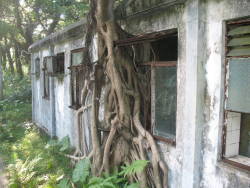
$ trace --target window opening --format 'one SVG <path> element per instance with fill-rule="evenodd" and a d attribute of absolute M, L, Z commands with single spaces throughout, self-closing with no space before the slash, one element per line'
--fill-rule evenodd
<path fill-rule="evenodd" d="M 77 109 L 79 109 L 81 105 L 81 93 L 84 83 L 84 79 L 83 60 L 83 54 L 84 48 L 80 48 L 82 49 L 79 49 L 71 51 L 71 65 L 69 68 L 71 72 L 71 104 L 70 108 Z"/>
<path fill-rule="evenodd" d="M 223 158 L 230 163 L 237 166 L 250 170 L 250 101 L 250 87 L 249 85 L 250 79 L 250 20 L 249 19 L 240 20 L 227 22 L 226 45 L 226 73 L 225 80 L 226 78 L 225 95 L 225 127 L 223 135 Z"/>
<path fill-rule="evenodd" d="M 43 70 L 42 68 L 43 72 L 43 98 L 48 99 L 49 99 L 49 86 L 50 88 L 49 83 L 49 77 L 47 63 L 48 63 L 47 60 L 48 62 L 48 57 L 44 57 L 43 66 Z"/>
<path fill-rule="evenodd" d="M 130 39 L 117 41 L 114 44 L 121 47 L 126 46 L 131 46 L 133 53 L 129 54 L 134 58 L 134 62 L 138 65 L 138 72 L 143 75 L 141 79 L 147 79 L 142 83 L 151 83 L 150 85 L 144 86 L 145 88 L 150 87 L 145 90 L 150 90 L 149 97 L 145 97 L 147 101 L 142 101 L 142 121 L 146 129 L 151 131 L 155 138 L 175 144 L 176 126 L 176 116 L 177 94 L 177 70 L 178 48 L 178 42 L 177 29 L 172 29 L 174 30 L 164 31 L 128 38 Z"/>
<path fill-rule="evenodd" d="M 37 79 L 39 79 L 40 75 L 40 59 L 41 58 L 37 57 L 35 58 L 34 71 L 34 72 L 36 76 Z"/>
<path fill-rule="evenodd" d="M 56 55 L 56 69 L 55 73 L 60 74 L 64 74 L 64 70 L 65 58 L 64 53 L 60 53 Z"/>

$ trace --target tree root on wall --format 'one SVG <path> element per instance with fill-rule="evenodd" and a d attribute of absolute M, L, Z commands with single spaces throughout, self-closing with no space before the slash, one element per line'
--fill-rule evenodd
<path fill-rule="evenodd" d="M 90 151 L 86 149 L 81 150 L 80 144 L 76 147 L 76 151 L 74 155 L 69 157 L 74 160 L 79 160 L 87 157 L 91 157 L 92 163 L 92 173 L 98 176 L 103 172 L 110 173 L 112 169 L 121 167 L 121 165 L 128 164 L 135 160 L 149 160 L 150 162 L 146 170 L 130 178 L 131 181 L 139 181 L 142 188 L 149 187 L 166 188 L 168 181 L 168 170 L 158 151 L 157 145 L 153 137 L 145 128 L 142 124 L 140 119 L 142 106 L 141 101 L 143 101 L 145 96 L 144 91 L 142 91 L 141 83 L 132 58 L 127 54 L 126 50 L 120 48 L 114 45 L 114 41 L 126 38 L 126 33 L 116 24 L 113 12 L 113 0 L 100 0 L 102 1 L 91 0 L 91 11 L 89 15 L 92 15 L 91 23 L 96 25 L 96 29 L 98 34 L 99 46 L 98 52 L 99 54 L 99 61 L 90 68 L 86 77 L 85 74 L 85 81 L 83 89 L 81 93 L 82 107 L 76 113 L 76 130 L 79 144 L 81 140 L 86 147 L 86 134 L 83 127 L 83 134 L 80 136 L 80 126 L 86 126 L 81 119 L 85 110 L 91 107 L 91 143 L 92 147 Z M 98 118 L 99 112 L 101 91 L 105 87 L 104 114 L 105 122 L 100 122 Z M 91 104 L 88 104 L 87 95 L 92 95 Z M 90 46 L 90 41 L 86 46 Z"/>

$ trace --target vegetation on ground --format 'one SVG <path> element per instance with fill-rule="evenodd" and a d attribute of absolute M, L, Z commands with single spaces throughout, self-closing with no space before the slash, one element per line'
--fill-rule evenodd
<path fill-rule="evenodd" d="M 4 77 L 8 78 L 5 81 L 6 87 L 5 94 L 6 98 L 0 101 L 0 156 L 4 160 L 6 167 L 6 173 L 9 180 L 9 188 L 71 188 L 75 187 L 94 188 L 138 188 L 140 183 L 129 183 L 129 177 L 141 171 L 146 167 L 148 162 L 143 160 L 135 161 L 130 165 L 122 166 L 119 170 L 115 169 L 112 174 L 103 174 L 98 177 L 91 174 L 91 164 L 88 158 L 83 159 L 78 161 L 75 166 L 72 165 L 72 161 L 66 156 L 74 151 L 70 146 L 70 142 L 68 136 L 59 141 L 51 138 L 47 135 L 39 130 L 36 126 L 31 123 L 31 101 L 30 82 L 28 76 L 21 80 L 19 78 L 13 77 L 9 74 Z"/>
<path fill-rule="evenodd" d="M 47 143 L 51 140 L 48 136 L 38 130 L 31 122 L 31 100 L 30 81 L 28 76 L 27 76 L 21 80 L 19 78 L 7 73 L 5 76 L 5 99 L 0 101 L 0 155 L 3 159 L 7 168 L 7 174 L 9 177 L 9 187 L 37 187 L 42 184 L 44 188 L 57 183 L 57 180 L 60 176 L 69 174 L 73 171 L 70 167 L 70 160 L 56 152 L 59 145 L 52 148 L 47 146 Z"/>

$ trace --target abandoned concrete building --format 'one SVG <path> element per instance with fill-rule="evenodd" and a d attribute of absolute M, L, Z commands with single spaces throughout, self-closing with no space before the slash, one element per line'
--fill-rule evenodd
<path fill-rule="evenodd" d="M 169 171 L 169 184 L 171 188 L 209 187 L 214 188 L 250 188 L 250 85 L 250 0 L 136 0 L 124 9 L 119 17 L 119 22 L 123 28 L 134 36 L 126 40 L 117 41 L 114 45 L 135 45 L 141 43 L 150 43 L 154 48 L 158 58 L 156 64 L 148 63 L 147 51 L 142 60 L 151 75 L 151 113 L 152 133 L 157 141 L 162 156 L 168 165 Z M 30 47 L 32 66 L 32 83 L 33 121 L 52 136 L 62 138 L 68 135 L 73 146 L 83 147 L 79 140 L 79 134 L 74 127 L 76 112 L 80 105 L 80 94 L 83 83 L 80 75 L 85 73 L 81 70 L 82 58 L 82 51 L 86 50 L 84 45 L 85 27 L 85 21 L 80 21 L 35 43 Z M 92 44 L 93 62 L 97 61 L 97 42 Z M 88 125 L 91 118 L 88 109 L 84 113 L 84 123 Z M 103 108 L 100 107 L 99 120 L 103 120 Z"/>

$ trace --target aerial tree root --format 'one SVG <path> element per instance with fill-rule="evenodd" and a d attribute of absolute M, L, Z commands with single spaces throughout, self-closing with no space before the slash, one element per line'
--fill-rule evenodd
<path fill-rule="evenodd" d="M 89 66 L 84 76 L 85 81 L 81 96 L 82 106 L 76 113 L 75 120 L 76 124 L 77 142 L 76 151 L 73 156 L 67 156 L 74 160 L 79 160 L 87 157 L 91 157 L 92 163 L 92 173 L 97 176 L 104 172 L 109 173 L 116 168 L 116 169 L 125 164 L 129 164 L 135 160 L 149 160 L 150 162 L 146 170 L 130 178 L 130 181 L 139 181 L 142 188 L 148 187 L 157 188 L 166 188 L 168 183 L 168 169 L 161 157 L 158 150 L 157 145 L 153 137 L 142 124 L 140 119 L 142 115 L 143 106 L 140 101 L 146 101 L 145 98 L 148 94 L 148 90 L 143 91 L 142 82 L 139 77 L 134 60 L 128 53 L 129 47 L 122 49 L 114 45 L 114 41 L 127 37 L 127 33 L 122 30 L 115 21 L 113 11 L 114 0 L 90 0 L 91 11 L 89 15 L 91 15 L 91 29 L 96 28 L 98 34 L 99 50 L 99 61 L 91 65 L 91 62 L 87 63 Z M 86 141 L 86 134 L 83 121 L 83 115 L 88 108 L 91 108 L 91 125 L 90 129 L 91 139 L 91 147 L 89 150 Z M 100 122 L 98 118 L 100 105 L 101 91 L 105 88 L 104 111 L 104 121 Z M 91 44 L 91 40 L 88 40 L 86 45 L 87 49 Z M 92 96 L 91 104 L 88 104 L 89 101 L 87 96 Z M 91 58 L 85 58 L 85 61 L 90 61 Z M 81 142 L 84 147 L 80 149 Z M 86 55 L 90 57 L 89 52 Z M 149 114 L 143 114 L 144 117 Z"/>

